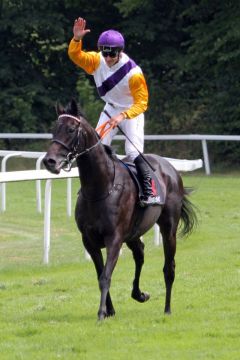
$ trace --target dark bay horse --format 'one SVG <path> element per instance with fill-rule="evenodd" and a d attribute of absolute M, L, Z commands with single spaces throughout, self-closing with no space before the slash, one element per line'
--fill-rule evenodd
<path fill-rule="evenodd" d="M 57 106 L 58 119 L 56 123 L 52 141 L 44 159 L 44 165 L 51 172 L 57 174 L 75 159 L 78 167 L 81 186 L 76 204 L 75 217 L 77 225 L 82 235 L 83 244 L 93 260 L 97 273 L 101 295 L 98 316 L 99 321 L 115 314 L 115 312 L 109 292 L 112 273 L 117 262 L 122 244 L 125 242 L 132 252 L 135 263 L 135 273 L 131 297 L 140 302 L 146 302 L 149 298 L 148 293 L 141 291 L 139 285 L 141 271 L 144 261 L 144 244 L 139 238 L 156 223 L 160 226 L 163 242 L 165 261 L 163 269 L 166 288 L 165 313 L 171 313 L 171 292 L 175 274 L 176 234 L 180 219 L 182 222 L 182 235 L 190 234 L 196 223 L 196 215 L 192 204 L 187 198 L 188 191 L 184 189 L 181 177 L 171 164 L 164 159 L 156 155 L 144 155 L 156 170 L 155 172 L 161 184 L 166 200 L 164 206 L 150 206 L 143 208 L 139 206 L 137 189 L 127 169 L 111 151 L 109 147 L 103 146 L 97 133 L 86 120 L 73 99 L 65 109 L 61 105 Z M 106 260 L 104 264 L 101 248 L 106 248 Z"/>

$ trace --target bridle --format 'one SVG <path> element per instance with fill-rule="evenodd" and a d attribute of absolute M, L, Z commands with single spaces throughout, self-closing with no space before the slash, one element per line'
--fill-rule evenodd
<path fill-rule="evenodd" d="M 65 148 L 68 152 L 66 158 L 62 161 L 61 166 L 63 170 L 68 172 L 71 170 L 73 162 L 79 157 L 90 152 L 93 149 L 98 146 L 101 142 L 101 137 L 98 137 L 97 132 L 96 135 L 97 142 L 93 145 L 80 152 L 78 152 L 80 132 L 82 131 L 81 124 L 82 124 L 81 120 L 77 117 L 73 115 L 69 114 L 62 114 L 57 118 L 59 119 L 68 117 L 73 119 L 78 122 L 79 126 L 78 125 L 77 133 L 72 141 L 73 145 L 71 147 L 60 140 L 54 137 L 51 141 L 59 144 Z M 113 160 L 113 168 L 114 170 L 112 184 L 110 189 L 104 194 L 97 198 L 92 199 L 88 197 L 83 192 L 81 187 L 81 191 L 83 198 L 89 202 L 96 202 L 102 200 L 106 198 L 115 190 L 119 190 L 119 184 L 115 184 L 115 165 Z M 85 136 L 84 136 L 85 144 L 86 146 L 86 140 Z M 86 131 L 85 133 L 83 135 L 86 135 Z"/>
<path fill-rule="evenodd" d="M 72 142 L 73 142 L 73 145 L 71 149 L 67 144 L 56 138 L 53 138 L 51 141 L 52 144 L 54 142 L 59 144 L 65 148 L 68 152 L 67 156 L 65 157 L 67 158 L 62 161 L 62 168 L 63 170 L 68 172 L 71 170 L 73 162 L 79 157 L 89 152 L 101 143 L 101 138 L 99 138 L 97 142 L 89 148 L 85 148 L 85 150 L 78 152 L 80 134 L 82 130 L 81 126 L 81 120 L 77 117 L 73 115 L 69 114 L 63 114 L 59 115 L 58 120 L 62 118 L 68 117 L 73 119 L 79 123 L 78 130 L 76 135 Z"/>

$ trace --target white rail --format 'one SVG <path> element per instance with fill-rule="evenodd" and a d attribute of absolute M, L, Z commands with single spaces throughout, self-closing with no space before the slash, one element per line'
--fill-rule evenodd
<path fill-rule="evenodd" d="M 184 134 L 180 135 L 174 134 L 172 135 L 145 135 L 145 140 L 198 140 L 229 141 L 240 141 L 240 135 L 220 135 L 198 134 Z M 0 133 L 0 139 L 52 139 L 52 134 L 48 133 Z M 126 138 L 122 135 L 116 135 L 114 139 L 119 140 L 123 140 Z"/>
<path fill-rule="evenodd" d="M 36 170 L 40 170 L 42 161 L 46 153 L 44 152 L 19 151 L 0 150 L 0 158 L 2 157 L 1 169 L 2 173 L 7 171 L 7 163 L 10 158 L 17 157 L 36 159 Z M 42 212 L 41 193 L 41 180 L 36 180 L 36 192 L 37 210 L 40 214 Z M 6 211 L 6 183 L 2 183 L 0 186 L 1 199 L 0 208 L 0 212 Z M 67 214 L 70 218 L 71 214 L 71 177 L 67 181 Z"/>
<path fill-rule="evenodd" d="M 202 151 L 204 163 L 205 171 L 206 175 L 210 175 L 211 173 L 209 157 L 208 152 L 207 141 L 240 141 L 240 135 L 214 135 L 202 134 L 176 135 L 145 135 L 144 139 L 148 141 L 152 140 L 173 141 L 171 140 L 182 141 L 201 141 L 202 147 Z M 25 133 L 0 133 L 0 139 L 51 139 L 53 134 L 47 134 L 41 133 L 37 134 Z M 116 135 L 113 140 L 124 140 L 124 135 Z"/>
<path fill-rule="evenodd" d="M 44 220 L 44 249 L 43 262 L 47 264 L 49 263 L 50 245 L 50 238 L 51 216 L 51 199 L 52 179 L 60 179 L 64 178 L 68 179 L 79 176 L 77 168 L 73 168 L 70 172 L 61 171 L 59 175 L 52 174 L 46 170 L 29 170 L 23 171 L 1 172 L 0 175 L 0 184 L 2 183 L 22 181 L 39 180 L 46 179 L 45 192 Z M 168 159 L 169 161 L 173 160 L 173 166 L 179 170 L 186 171 L 192 171 L 202 166 L 202 159 L 194 160 L 186 160 Z M 155 225 L 154 230 L 154 242 L 157 246 L 160 242 L 160 234 L 159 229 L 157 225 Z M 86 258 L 89 256 L 85 253 Z M 188 162 L 189 166 L 186 166 Z"/>
<path fill-rule="evenodd" d="M 7 171 L 7 163 L 10 158 L 17 157 L 37 159 L 36 164 L 36 170 L 40 170 L 42 161 L 44 156 L 45 156 L 45 152 L 16 151 L 0 150 L 0 157 L 2 157 L 1 169 L 2 173 Z M 191 169 L 190 168 L 191 165 L 193 167 L 198 166 L 198 168 L 202 167 L 202 160 L 196 160 L 190 163 L 189 160 L 181 160 L 166 158 L 169 162 L 170 161 L 175 168 L 181 171 L 190 171 L 195 170 L 195 168 Z M 37 179 L 36 182 L 36 194 L 37 210 L 40 214 L 42 212 L 41 195 L 41 180 Z M 71 194 L 71 178 L 68 178 L 67 183 L 67 214 L 70 218 L 71 214 L 72 203 Z M 0 204 L 0 212 L 6 211 L 6 183 L 2 183 L 0 186 L 1 201 Z M 123 156 L 118 155 L 122 158 Z M 201 162 L 200 164 L 196 161 Z"/>
<path fill-rule="evenodd" d="M 37 159 L 36 164 L 36 170 L 42 169 L 41 168 L 41 163 L 43 158 L 45 154 L 45 152 L 40 152 L 22 151 L 18 151 L 0 150 L 0 157 L 2 157 L 1 168 L 1 172 L 6 172 L 7 170 L 7 163 L 10 158 L 17 157 L 36 159 Z M 0 211 L 2 212 L 6 211 L 6 183 L 2 183 L 0 187 L 1 198 Z M 36 183 L 37 208 L 37 211 L 41 213 L 41 185 L 40 180 L 37 180 Z"/>

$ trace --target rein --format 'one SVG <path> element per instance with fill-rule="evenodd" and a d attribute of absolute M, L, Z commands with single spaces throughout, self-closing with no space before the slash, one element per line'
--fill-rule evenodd
<path fill-rule="evenodd" d="M 107 121 L 105 122 L 97 128 L 96 129 L 96 130 L 98 133 L 101 139 L 105 137 L 113 128 L 113 125 L 111 125 L 110 126 L 109 121 Z"/>
<path fill-rule="evenodd" d="M 76 144 L 73 145 L 73 149 L 70 148 L 70 147 L 60 140 L 56 138 L 51 139 L 51 143 L 55 142 L 63 146 L 69 152 L 67 155 L 65 160 L 63 160 L 64 165 L 63 170 L 67 172 L 71 170 L 73 163 L 77 158 L 89 152 L 101 143 L 101 138 L 99 138 L 97 142 L 93 145 L 91 147 L 87 148 L 79 153 L 78 154 L 77 150 L 79 143 L 79 136 L 81 128 L 80 129 L 81 120 L 77 117 L 70 114 L 61 114 L 58 118 L 58 119 L 68 117 L 73 119 L 79 123 L 79 126 L 77 136 L 76 135 L 77 140 Z"/>

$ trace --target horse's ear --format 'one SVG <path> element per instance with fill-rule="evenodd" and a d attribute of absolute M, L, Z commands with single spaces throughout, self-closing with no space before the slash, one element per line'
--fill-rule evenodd
<path fill-rule="evenodd" d="M 64 113 L 65 111 L 64 107 L 57 101 L 56 105 L 55 106 L 56 112 L 58 116 Z"/>
<path fill-rule="evenodd" d="M 73 97 L 70 104 L 71 111 L 71 115 L 72 114 L 76 116 L 78 116 L 79 112 L 79 110 L 77 102 Z"/>

